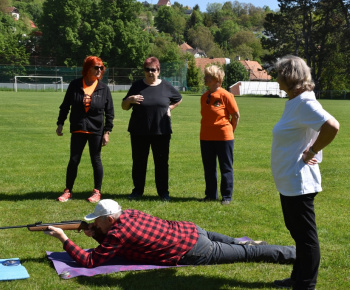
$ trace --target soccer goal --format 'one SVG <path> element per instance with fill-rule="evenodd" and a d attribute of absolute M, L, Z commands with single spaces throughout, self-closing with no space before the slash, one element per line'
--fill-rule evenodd
<path fill-rule="evenodd" d="M 45 90 L 45 86 L 47 88 L 52 87 L 50 88 L 55 88 L 57 91 L 58 87 L 59 83 L 60 83 L 61 92 L 63 92 L 63 77 L 61 76 L 15 76 L 15 80 L 14 87 L 15 92 L 17 92 L 18 86 L 18 79 L 21 78 L 29 78 L 33 79 L 40 78 L 54 79 L 58 79 L 58 81 L 52 84 L 47 84 L 29 83 L 25 83 L 28 87 L 28 89 L 31 89 L 31 87 L 35 87 L 37 90 L 39 86 Z M 23 84 L 23 82 L 19 82 L 22 84 Z"/>

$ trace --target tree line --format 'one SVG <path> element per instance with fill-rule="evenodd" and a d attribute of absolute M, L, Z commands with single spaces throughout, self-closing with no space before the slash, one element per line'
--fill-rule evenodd
<path fill-rule="evenodd" d="M 350 23 L 349 14 L 350 0 L 279 0 L 280 11 L 272 11 L 268 6 L 260 7 L 236 1 L 228 1 L 223 4 L 213 2 L 207 5 L 205 12 L 200 11 L 198 4 L 192 8 L 192 14 L 187 14 L 188 8 L 175 1 L 171 7 L 151 5 L 145 5 L 135 0 L 26 0 L 22 1 L 0 0 L 0 64 L 26 65 L 39 60 L 41 65 L 80 66 L 87 55 L 99 55 L 109 67 L 140 68 L 146 56 L 155 55 L 160 61 L 182 65 L 186 63 L 193 65 L 193 56 L 180 51 L 179 45 L 185 41 L 194 48 L 202 49 L 208 57 L 225 57 L 231 59 L 232 66 L 229 71 L 233 76 L 244 77 L 236 70 L 243 70 L 234 60 L 238 55 L 243 59 L 255 60 L 267 66 L 283 55 L 292 54 L 303 57 L 311 68 L 318 89 L 327 90 L 346 90 L 349 86 L 349 72 L 348 68 Z M 18 8 L 21 16 L 19 21 L 15 21 L 5 10 L 11 6 Z M 200 73 L 193 68 L 188 78 L 194 84 L 200 83 L 201 79 Z M 34 31 L 29 20 L 33 21 L 37 27 Z"/>

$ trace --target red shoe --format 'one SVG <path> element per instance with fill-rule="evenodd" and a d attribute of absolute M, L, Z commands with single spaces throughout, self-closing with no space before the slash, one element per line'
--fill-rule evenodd
<path fill-rule="evenodd" d="M 96 189 L 94 189 L 91 196 L 87 199 L 90 203 L 95 203 L 100 201 L 101 197 L 100 191 Z"/>
<path fill-rule="evenodd" d="M 71 199 L 72 199 L 72 194 L 68 188 L 66 188 L 61 196 L 56 199 L 61 202 L 66 202 Z"/>

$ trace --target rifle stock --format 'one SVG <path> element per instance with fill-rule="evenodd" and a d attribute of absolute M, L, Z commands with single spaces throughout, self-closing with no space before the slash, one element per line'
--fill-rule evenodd
<path fill-rule="evenodd" d="M 0 229 L 4 229 L 19 228 L 27 227 L 29 231 L 44 231 L 48 230 L 48 227 L 51 226 L 63 229 L 64 230 L 77 230 L 75 231 L 79 232 L 82 230 L 86 230 L 90 227 L 89 226 L 85 221 L 79 220 L 76 220 L 72 221 L 65 221 L 53 223 L 46 223 L 38 222 L 34 224 L 31 224 L 20 226 L 0 227 Z"/>

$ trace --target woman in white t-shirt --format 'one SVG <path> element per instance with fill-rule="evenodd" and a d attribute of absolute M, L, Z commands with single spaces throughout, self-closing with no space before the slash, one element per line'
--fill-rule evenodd
<path fill-rule="evenodd" d="M 339 124 L 337 120 L 322 108 L 321 104 L 316 99 L 313 90 L 315 85 L 312 79 L 310 69 L 302 58 L 294 56 L 285 56 L 276 62 L 275 67 L 278 74 L 277 80 L 281 89 L 285 91 L 289 98 L 285 105 L 283 115 L 273 129 L 273 140 L 271 152 L 271 167 L 275 183 L 280 195 L 285 224 L 296 244 L 297 257 L 293 267 L 291 277 L 283 280 L 277 280 L 273 283 L 279 287 L 293 287 L 293 289 L 315 289 L 320 259 L 320 250 L 315 219 L 314 204 L 314 198 L 321 190 L 321 177 L 318 164 L 322 159 L 322 151 L 335 137 L 339 129 Z"/>

